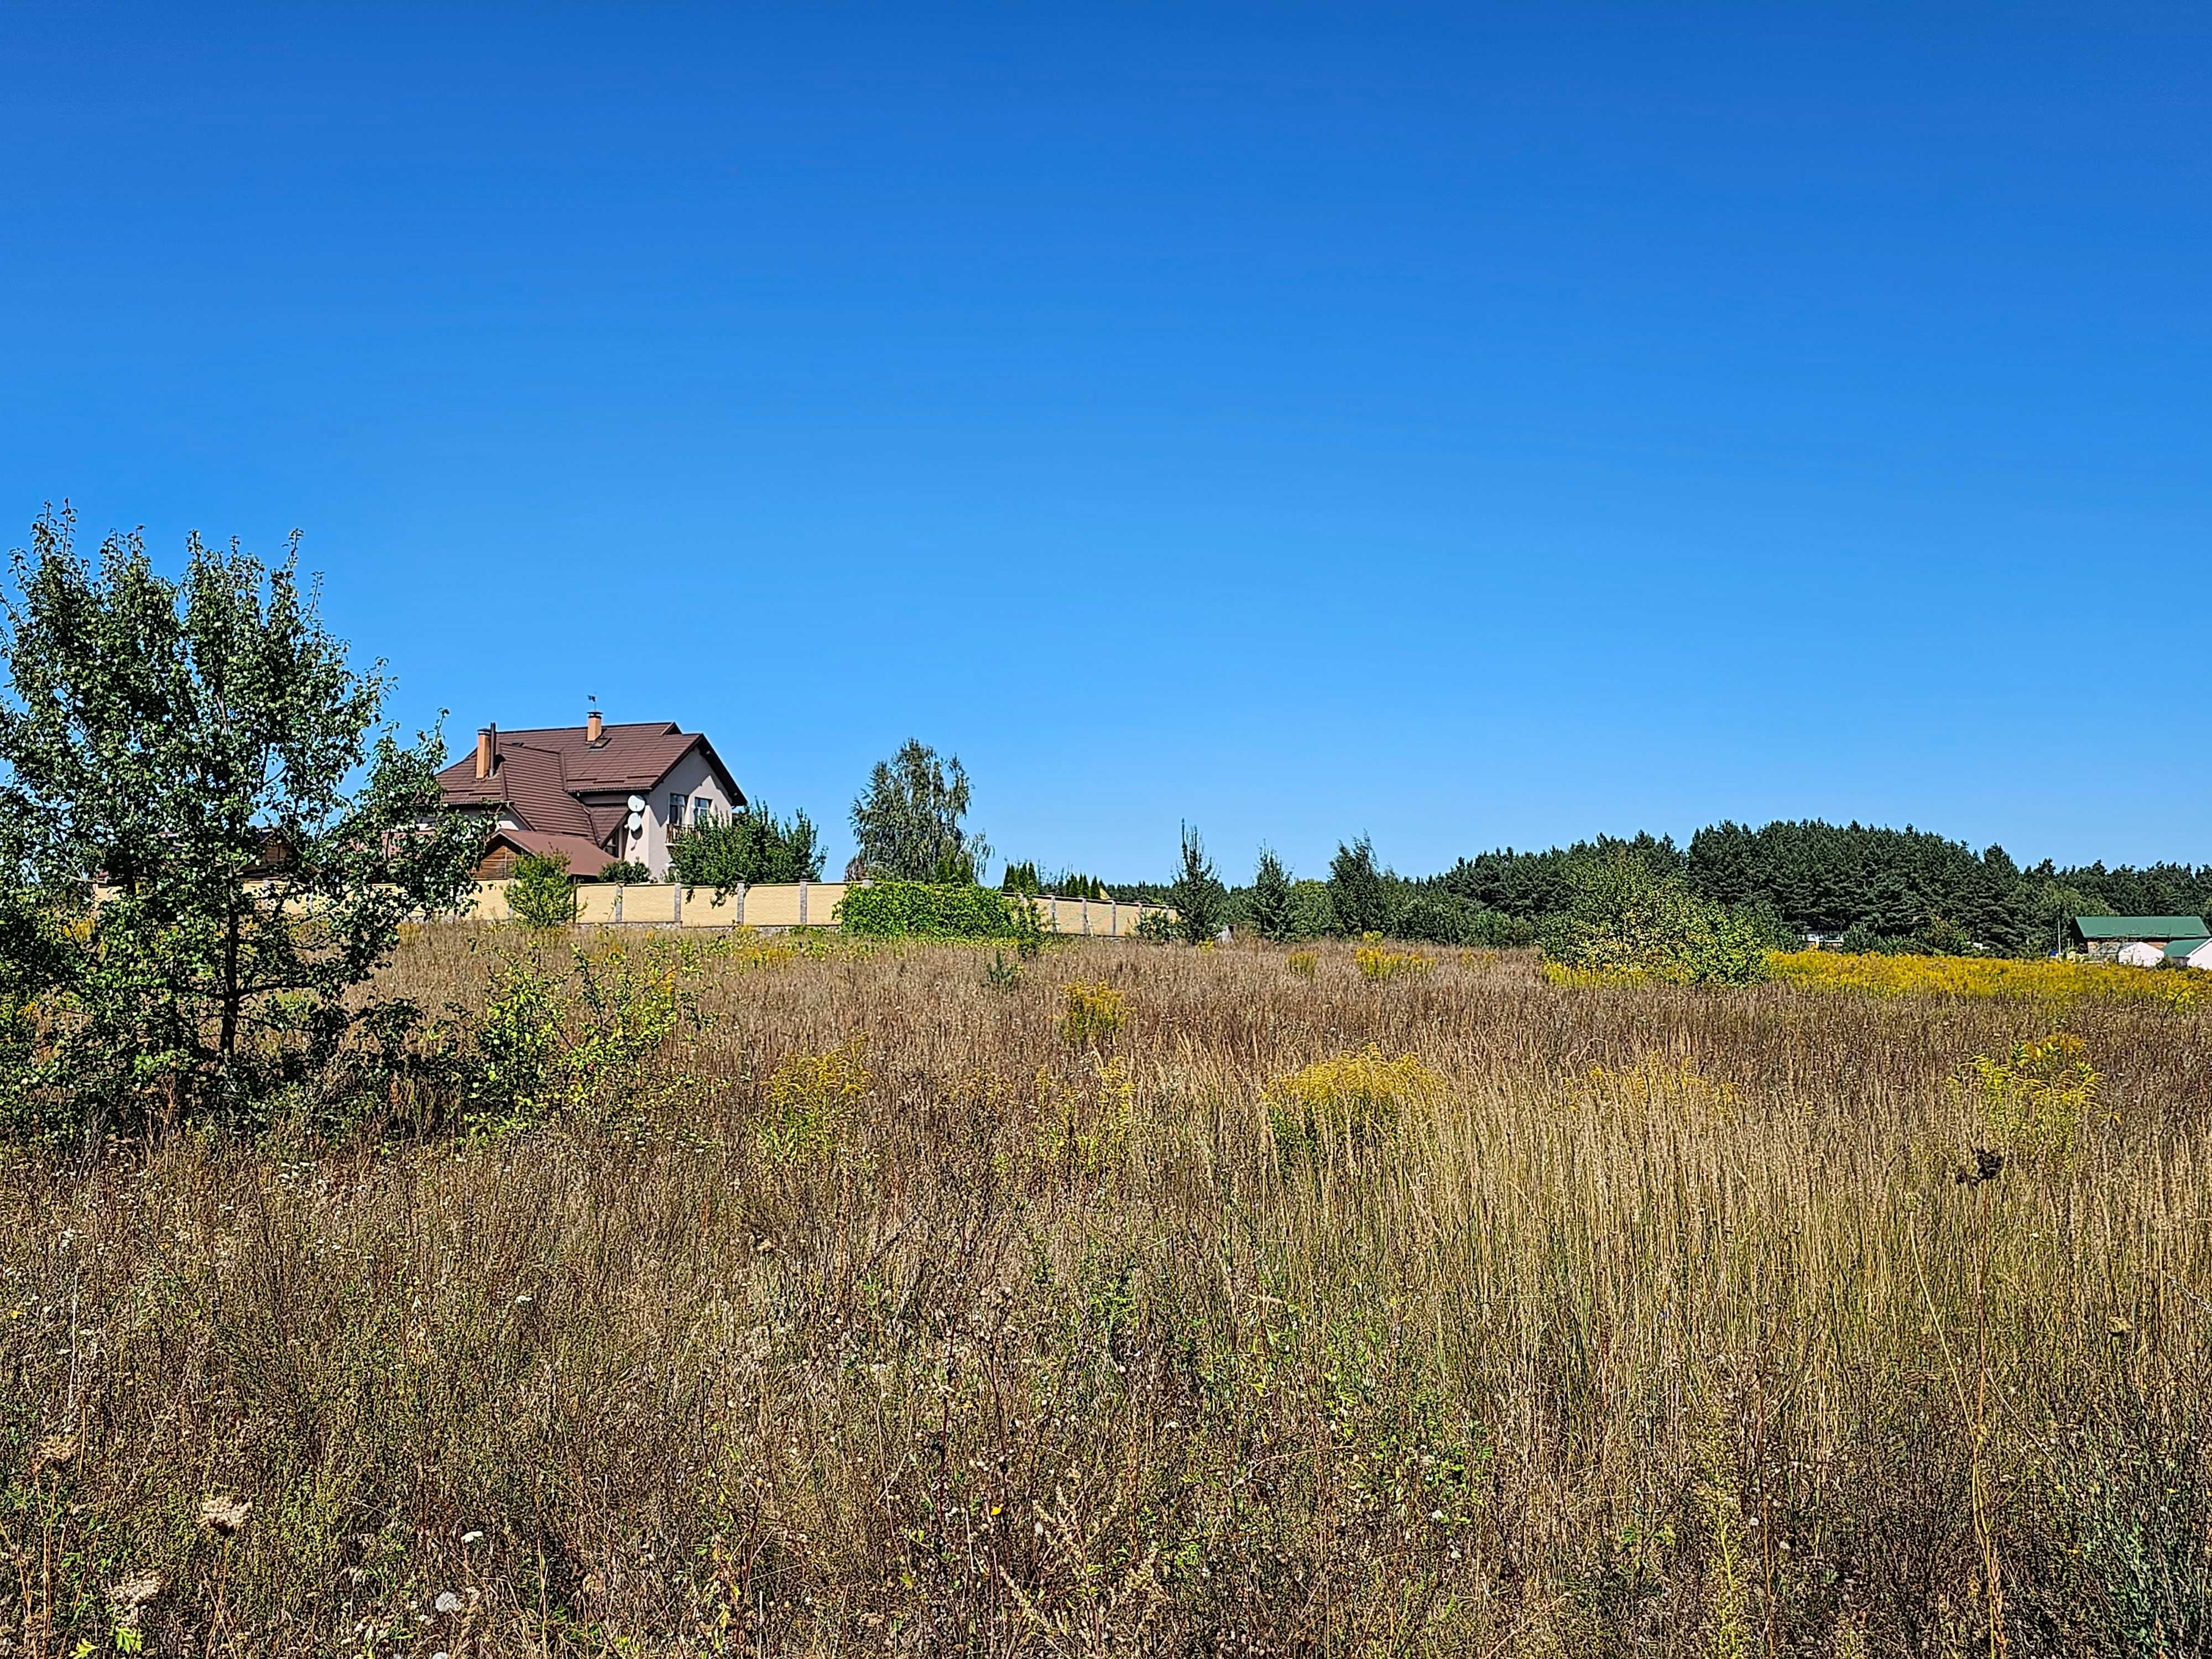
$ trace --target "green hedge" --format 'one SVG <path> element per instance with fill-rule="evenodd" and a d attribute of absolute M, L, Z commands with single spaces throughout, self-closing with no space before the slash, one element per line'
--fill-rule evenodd
<path fill-rule="evenodd" d="M 1018 896 L 973 885 L 955 885 L 880 880 L 870 885 L 850 887 L 836 912 L 842 930 L 854 934 L 882 937 L 1010 939 L 1035 936 L 1039 932 L 1033 907 Z"/>

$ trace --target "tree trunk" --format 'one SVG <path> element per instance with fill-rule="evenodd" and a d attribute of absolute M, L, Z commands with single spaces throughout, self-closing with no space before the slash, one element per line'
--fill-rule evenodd
<path fill-rule="evenodd" d="M 234 894 L 227 908 L 224 947 L 220 986 L 222 1012 L 218 1051 L 227 1064 L 234 1051 L 240 1000 L 238 982 L 238 963 L 240 908 Z"/>

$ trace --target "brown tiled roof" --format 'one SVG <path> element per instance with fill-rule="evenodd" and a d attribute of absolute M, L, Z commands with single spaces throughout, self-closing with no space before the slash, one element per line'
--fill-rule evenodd
<path fill-rule="evenodd" d="M 604 847 L 586 837 L 528 830 L 501 830 L 491 838 L 493 848 L 504 842 L 522 852 L 541 855 L 558 854 L 567 857 L 569 873 L 578 877 L 595 877 L 613 855 Z"/>
<path fill-rule="evenodd" d="M 533 831 L 595 838 L 596 829 L 588 808 L 574 793 L 563 773 L 564 757 L 557 751 L 519 743 L 504 744 L 491 781 L 499 785 L 503 798 L 521 823 Z"/>
<path fill-rule="evenodd" d="M 672 721 L 604 725 L 599 744 L 588 744 L 583 726 L 496 732 L 494 772 L 487 780 L 476 778 L 474 744 L 438 775 L 447 801 L 456 805 L 508 804 L 533 830 L 610 836 L 626 813 L 622 799 L 632 793 L 649 794 L 672 768 L 695 748 L 702 748 L 735 805 L 744 805 L 745 799 L 702 733 L 684 733 Z M 590 794 L 615 796 L 614 800 L 586 804 L 576 797 Z M 570 803 L 565 807 L 551 799 L 557 793 Z"/>

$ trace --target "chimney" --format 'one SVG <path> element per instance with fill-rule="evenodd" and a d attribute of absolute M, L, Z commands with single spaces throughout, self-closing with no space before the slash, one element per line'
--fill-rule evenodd
<path fill-rule="evenodd" d="M 478 781 L 489 779 L 493 765 L 493 728 L 487 726 L 479 730 L 477 740 L 475 764 L 475 776 Z"/>
<path fill-rule="evenodd" d="M 588 712 L 586 730 L 587 744 L 595 746 L 603 740 L 603 722 L 600 712 L 595 708 Z"/>

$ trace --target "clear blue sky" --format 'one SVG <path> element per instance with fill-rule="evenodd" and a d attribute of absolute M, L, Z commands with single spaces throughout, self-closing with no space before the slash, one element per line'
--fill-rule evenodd
<path fill-rule="evenodd" d="M 1266 838 L 1305 873 L 1359 830 L 1407 872 L 1492 845 L 1805 815 L 1921 825 L 2032 858 L 2212 860 L 2212 27 L 2197 8 L 165 8 L 52 5 L 0 9 L 8 126 L 0 163 L 0 546 L 65 495 L 94 532 L 139 523 L 169 560 L 189 526 L 268 553 L 297 525 L 335 627 L 398 675 L 399 718 L 509 725 L 666 717 L 708 731 L 752 794 L 823 821 L 842 861 L 847 808 L 869 764 L 910 733 L 963 756 L 1000 851 L 1124 878 L 1165 872 L 1184 817 L 1237 878 Z"/>

